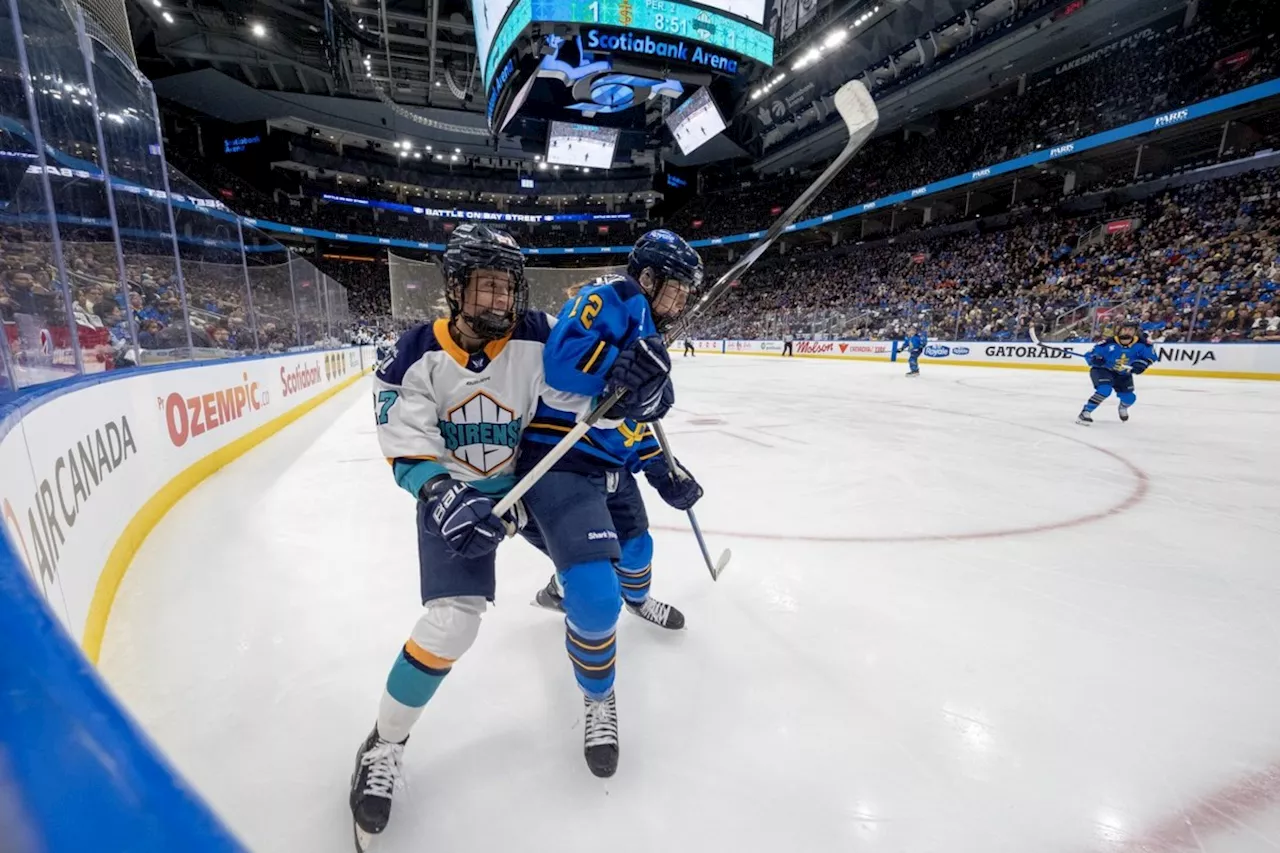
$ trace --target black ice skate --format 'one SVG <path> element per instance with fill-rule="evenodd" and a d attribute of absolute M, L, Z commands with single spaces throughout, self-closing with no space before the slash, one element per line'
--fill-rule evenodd
<path fill-rule="evenodd" d="M 376 836 L 385 829 L 389 821 L 394 790 L 401 787 L 401 765 L 404 743 L 393 743 L 380 738 L 376 727 L 358 750 L 356 764 L 352 777 L 349 803 L 353 814 L 355 843 L 358 853 L 369 851 Z"/>
<path fill-rule="evenodd" d="M 913 371 L 908 371 L 905 376 L 912 377 L 916 377 L 920 375 L 920 371 L 917 370 Z"/>
<path fill-rule="evenodd" d="M 1076 423 L 1087 426 L 1093 424 L 1093 420 L 1090 413 L 1082 410 L 1078 416 Z"/>
<path fill-rule="evenodd" d="M 671 630 L 679 630 L 685 627 L 685 619 L 681 611 L 673 606 L 657 600 L 649 595 L 639 606 L 630 602 L 626 603 L 627 609 L 634 614 L 658 626 Z"/>
<path fill-rule="evenodd" d="M 1127 422 L 1129 419 L 1128 408 L 1129 407 L 1123 404 L 1119 404 L 1118 411 L 1119 417 L 1122 422 Z"/>
<path fill-rule="evenodd" d="M 534 603 L 547 609 L 564 612 L 563 592 L 554 573 L 548 584 L 536 594 Z"/>
<path fill-rule="evenodd" d="M 584 696 L 584 755 L 589 768 L 594 775 L 602 778 L 611 777 L 616 771 L 619 753 L 618 727 L 615 695 L 612 690 L 605 699 L 597 701 Z"/>

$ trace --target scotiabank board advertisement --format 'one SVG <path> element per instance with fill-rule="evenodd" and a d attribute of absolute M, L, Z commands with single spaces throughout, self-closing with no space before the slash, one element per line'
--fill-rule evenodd
<path fill-rule="evenodd" d="M 126 528 L 148 501 L 197 462 L 319 396 L 355 381 L 373 362 L 373 347 L 309 351 L 106 376 L 106 381 L 70 386 L 63 394 L 51 393 L 12 413 L 0 426 L 0 501 L 6 538 L 26 565 L 50 608 L 80 643 L 102 573 L 114 548 L 125 547 L 130 555 L 138 543 L 120 543 Z"/>

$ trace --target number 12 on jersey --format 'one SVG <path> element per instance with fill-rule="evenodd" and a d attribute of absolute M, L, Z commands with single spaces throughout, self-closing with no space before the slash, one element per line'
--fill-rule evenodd
<path fill-rule="evenodd" d="M 603 301 L 598 294 L 592 294 L 585 299 L 587 304 L 583 306 L 583 297 L 579 295 L 566 319 L 572 319 L 577 315 L 581 307 L 582 311 L 580 322 L 585 329 L 590 329 L 595 318 L 603 306 Z"/>

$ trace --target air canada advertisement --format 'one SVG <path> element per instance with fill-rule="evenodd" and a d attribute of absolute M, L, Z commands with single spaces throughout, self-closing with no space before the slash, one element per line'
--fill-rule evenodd
<path fill-rule="evenodd" d="M 360 373 L 359 365 L 372 365 L 373 352 L 349 351 L 319 351 L 139 373 L 71 390 L 0 425 L 0 513 L 7 542 L 29 570 L 34 584 L 74 638 L 81 640 L 98 581 L 108 557 L 132 519 L 152 496 L 208 455 Z"/>

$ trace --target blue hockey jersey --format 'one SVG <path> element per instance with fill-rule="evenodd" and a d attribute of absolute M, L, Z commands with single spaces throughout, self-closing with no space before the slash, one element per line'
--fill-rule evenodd
<path fill-rule="evenodd" d="M 914 353 L 919 354 L 923 351 L 928 342 L 927 336 L 923 333 L 910 336 L 904 339 L 904 348 Z"/>
<path fill-rule="evenodd" d="M 639 339 L 658 334 L 648 302 L 636 280 L 626 275 L 607 275 L 590 281 L 562 307 L 543 352 L 543 363 L 547 384 L 562 392 L 599 397 L 604 391 L 607 373 L 622 350 Z M 632 448 L 639 444 L 637 424 L 613 422 L 591 430 L 555 467 L 559 470 L 594 471 L 629 467 Z M 544 397 L 524 433 L 516 472 L 525 473 L 572 428 L 577 420 L 576 414 L 556 407 Z"/>
<path fill-rule="evenodd" d="M 1135 373 L 1141 373 L 1158 360 L 1158 356 L 1144 334 L 1127 346 L 1121 343 L 1113 336 L 1097 343 L 1088 354 L 1087 359 L 1091 367 L 1097 367 L 1122 372 L 1131 371 Z"/>

